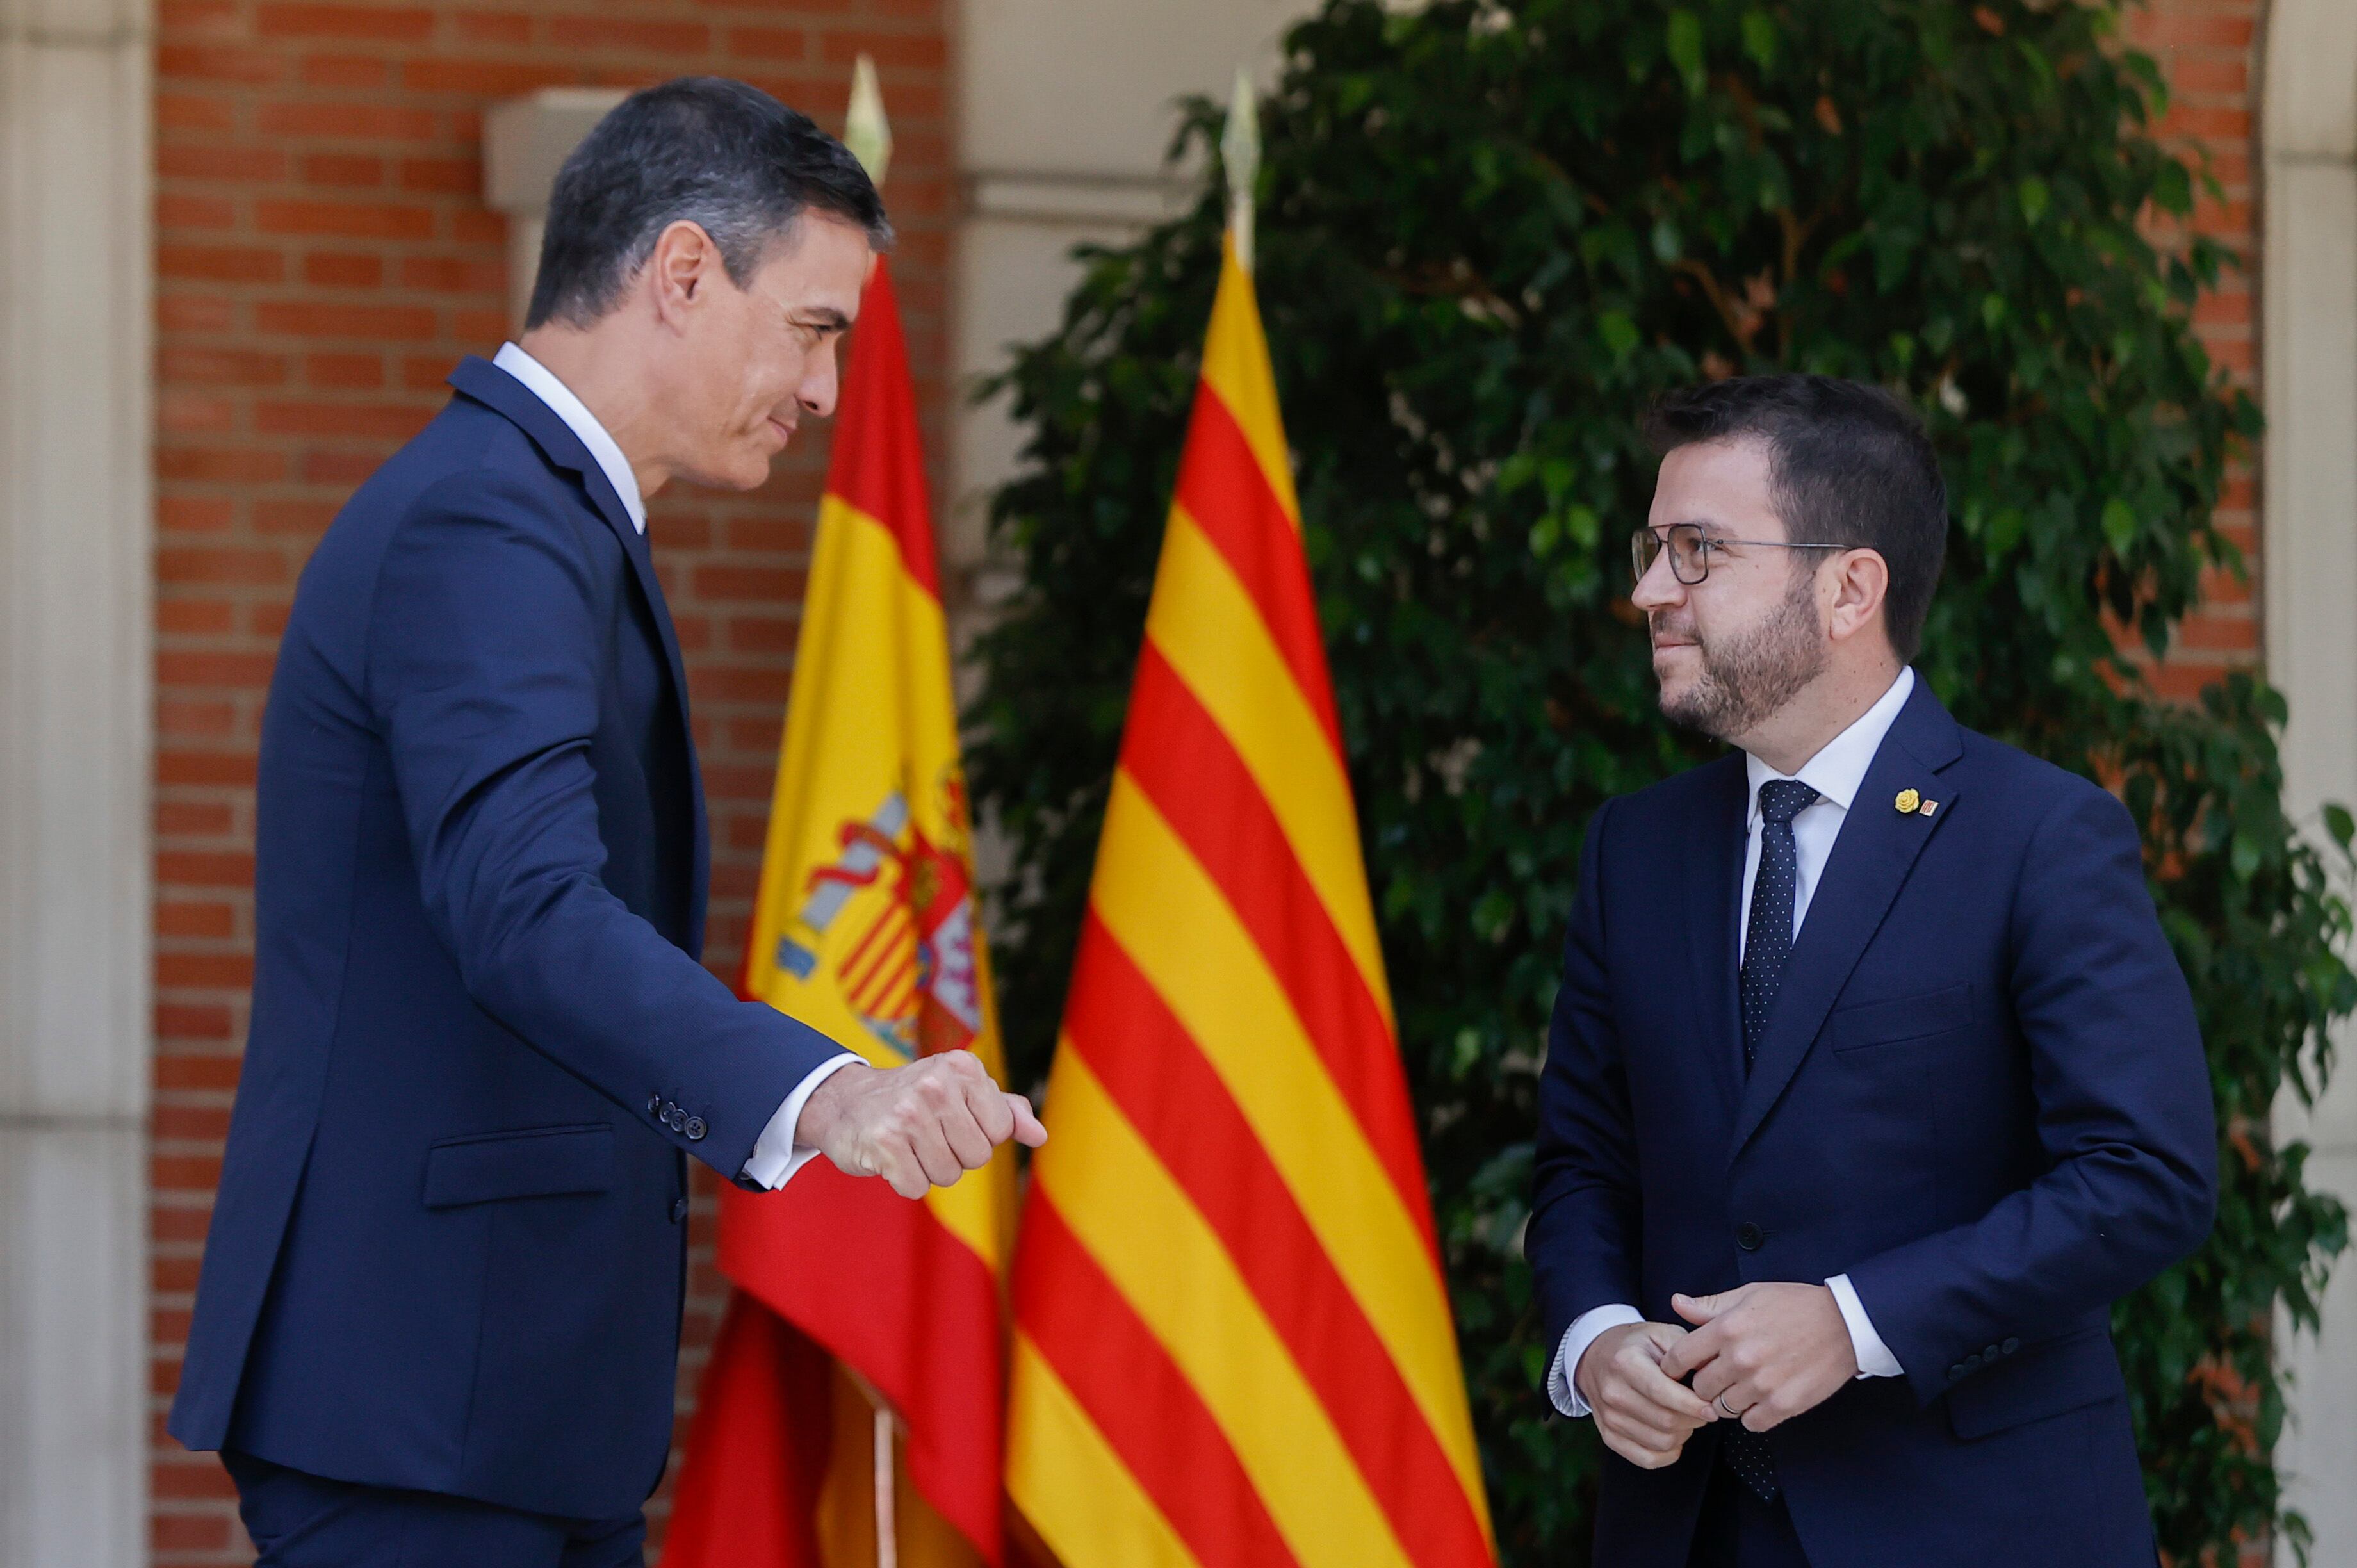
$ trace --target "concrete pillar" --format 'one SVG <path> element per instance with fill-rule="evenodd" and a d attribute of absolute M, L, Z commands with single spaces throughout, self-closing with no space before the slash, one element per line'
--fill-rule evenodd
<path fill-rule="evenodd" d="M 553 182 L 565 159 L 605 114 L 621 102 L 627 94 L 619 89 L 550 88 L 497 104 L 484 118 L 485 203 L 506 217 L 509 224 L 508 255 L 511 330 L 521 332 L 533 292 Z"/>
<path fill-rule="evenodd" d="M 150 31 L 144 0 L 0 0 L 0 1562 L 53 1568 L 124 1568 L 145 1561 L 148 1422 L 145 1122 L 150 1078 Z"/>
<path fill-rule="evenodd" d="M 2285 757 L 2291 808 L 2310 821 L 2323 800 L 2357 805 L 2357 10 L 2345 0 L 2275 0 L 2266 44 L 2264 274 L 2266 451 L 2264 613 L 2270 676 L 2290 701 Z M 2357 1257 L 2343 1256 L 2325 1302 L 2320 1337 L 2277 1326 L 2291 1418 L 2277 1456 L 2287 1479 L 2287 1502 L 2314 1527 L 2317 1564 L 2357 1562 Z M 2343 1031 L 2339 1079 L 2312 1112 L 2287 1094 L 2276 1115 L 2276 1136 L 2311 1144 L 2308 1181 L 2357 1208 L 2357 1032 Z M 2276 1561 L 2289 1568 L 2295 1556 L 2280 1543 Z"/>

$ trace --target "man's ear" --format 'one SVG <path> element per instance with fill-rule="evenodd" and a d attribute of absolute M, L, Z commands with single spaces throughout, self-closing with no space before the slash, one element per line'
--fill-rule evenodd
<path fill-rule="evenodd" d="M 1838 642 L 1883 623 L 1883 611 L 1889 585 L 1889 567 L 1881 553 L 1867 548 L 1845 552 L 1833 562 L 1828 635 Z"/>
<path fill-rule="evenodd" d="M 707 298 L 721 264 L 716 245 L 700 224 L 682 219 L 667 226 L 656 241 L 643 273 L 659 320 L 675 328 L 683 324 L 684 315 Z"/>

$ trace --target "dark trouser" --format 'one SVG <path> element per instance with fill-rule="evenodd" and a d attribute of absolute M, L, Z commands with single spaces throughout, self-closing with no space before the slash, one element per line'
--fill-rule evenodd
<path fill-rule="evenodd" d="M 608 1520 L 585 1520 L 527 1512 L 464 1498 L 324 1479 L 243 1454 L 225 1452 L 221 1456 L 239 1491 L 241 1518 L 259 1553 L 256 1568 L 643 1568 L 644 1518 L 640 1513 Z"/>
<path fill-rule="evenodd" d="M 1715 1464 L 1706 1493 L 1689 1560 L 1690 1568 L 1808 1568 L 1808 1562 L 1781 1497 L 1774 1503 L 1764 1503 L 1736 1477 L 1723 1459 Z"/>

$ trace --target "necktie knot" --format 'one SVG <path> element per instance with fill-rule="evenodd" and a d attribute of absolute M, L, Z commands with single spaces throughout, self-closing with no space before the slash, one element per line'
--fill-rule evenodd
<path fill-rule="evenodd" d="M 1765 822 L 1778 826 L 1789 825 L 1798 813 L 1821 798 L 1813 788 L 1795 779 L 1772 779 L 1762 784 L 1760 795 L 1760 805 Z"/>

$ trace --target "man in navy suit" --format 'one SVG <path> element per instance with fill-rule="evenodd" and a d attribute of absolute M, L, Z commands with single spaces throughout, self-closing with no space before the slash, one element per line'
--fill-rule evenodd
<path fill-rule="evenodd" d="M 1820 377 L 1727 380 L 1666 399 L 1649 424 L 1663 466 L 1635 558 L 1664 714 L 1736 746 L 1727 757 L 1601 807 L 1589 824 L 1544 1078 L 1529 1251 L 1555 1351 L 1546 1391 L 1566 1416 L 1594 1416 L 1608 1449 L 1595 1539 L 1600 1568 L 2104 1568 L 2156 1562 L 2122 1378 L 2106 1328 L 2111 1305 L 2202 1241 L 2215 1204 L 2214 1111 L 2188 989 L 2158 924 L 2129 813 L 2095 784 L 1961 728 L 1910 669 L 1944 553 L 1947 505 L 1933 451 L 1911 413 L 1878 390 Z"/>
<path fill-rule="evenodd" d="M 325 535 L 300 583 L 265 710 L 258 802 L 253 1023 L 170 1431 L 192 1449 L 221 1449 L 263 1563 L 598 1568 L 641 1562 L 642 1513 L 670 1446 L 692 1155 L 744 1187 L 776 1188 L 815 1153 L 913 1197 L 985 1163 L 996 1144 L 1045 1138 L 1025 1101 L 1001 1092 L 967 1052 L 881 1072 L 769 1006 L 739 1001 L 701 965 L 708 845 L 680 654 L 645 537 L 645 500 L 673 478 L 743 489 L 761 483 L 802 416 L 833 412 L 836 349 L 889 225 L 857 162 L 805 118 L 742 83 L 693 78 L 636 94 L 596 128 L 558 176 L 526 332 L 494 360 L 461 363 L 447 408 L 359 490 Z"/>

